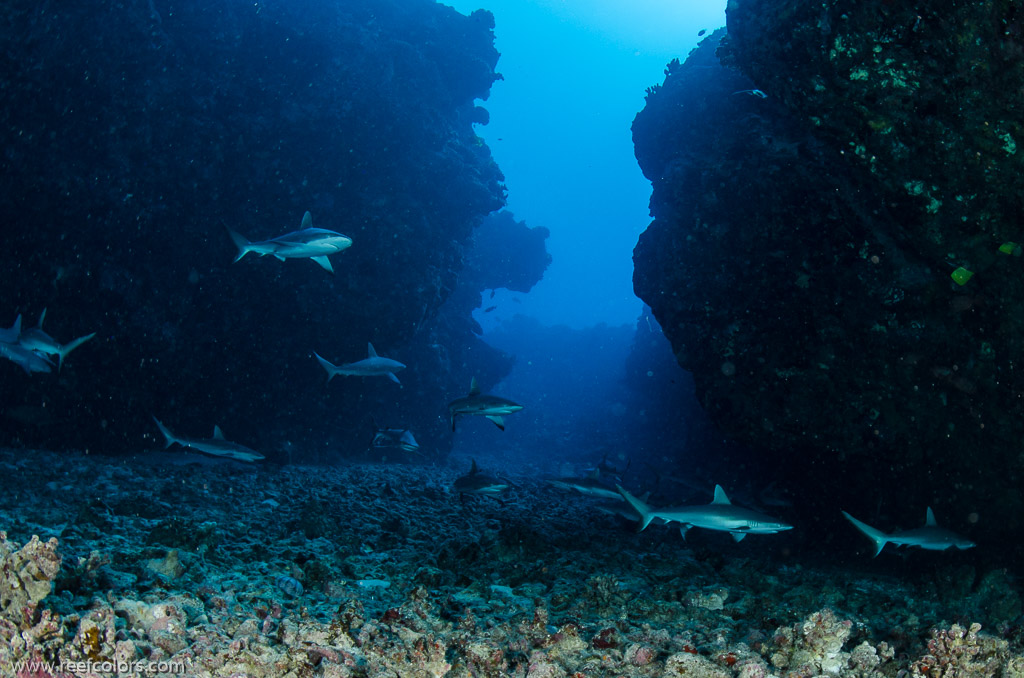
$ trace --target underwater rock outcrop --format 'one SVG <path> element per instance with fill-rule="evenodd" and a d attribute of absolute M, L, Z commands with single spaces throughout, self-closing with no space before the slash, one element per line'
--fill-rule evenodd
<path fill-rule="evenodd" d="M 135 450 L 155 442 L 150 415 L 162 415 L 170 427 L 206 437 L 218 422 L 229 436 L 268 453 L 288 443 L 316 445 L 325 458 L 340 446 L 366 444 L 369 414 L 415 428 L 437 423 L 450 394 L 446 376 L 420 371 L 410 359 L 402 384 L 420 393 L 418 412 L 398 414 L 394 384 L 335 380 L 326 390 L 313 351 L 339 362 L 365 358 L 367 342 L 400 361 L 453 291 L 474 226 L 504 202 L 502 175 L 472 125 L 487 119 L 474 100 L 487 98 L 498 56 L 493 44 L 493 17 L 484 10 L 466 16 L 433 1 L 354 0 L 342 3 L 299 2 L 221 6 L 138 0 L 109 6 L 43 7 L 19 0 L 4 7 L 0 33 L 6 46 L 0 83 L 6 102 L 0 114 L 0 216 L 9 227 L 0 261 L 4 299 L 0 324 L 7 328 L 20 311 L 29 327 L 47 307 L 47 329 L 61 338 L 98 333 L 65 364 L 60 376 L 25 377 L 5 361 L 0 401 L 5 421 L 0 437 L 6 443 L 80 449 Z M 313 226 L 340 231 L 355 243 L 333 258 L 334 276 L 308 261 L 249 256 L 237 262 L 225 225 L 256 241 L 297 230 L 305 210 L 312 212 Z"/>
<path fill-rule="evenodd" d="M 1020 491 L 1005 481 L 1006 469 L 1020 470 L 1022 375 L 1015 360 L 1024 347 L 1024 316 L 1013 311 L 1024 292 L 1020 216 L 1023 175 L 1017 144 L 1024 136 L 1017 102 L 1024 80 L 1021 11 L 1004 3 L 919 5 L 878 1 L 822 3 L 731 0 L 727 28 L 706 39 L 684 64 L 670 63 L 663 86 L 653 87 L 633 127 L 637 159 L 654 186 L 651 208 L 654 219 L 635 249 L 635 290 L 653 309 L 681 365 L 693 372 L 699 397 L 720 428 L 735 438 L 768 451 L 761 461 L 790 468 L 809 490 L 806 501 L 867 506 L 898 491 L 903 507 L 948 504 L 960 530 L 982 501 L 996 501 L 1005 522 L 977 524 L 977 531 L 1021 528 Z"/>

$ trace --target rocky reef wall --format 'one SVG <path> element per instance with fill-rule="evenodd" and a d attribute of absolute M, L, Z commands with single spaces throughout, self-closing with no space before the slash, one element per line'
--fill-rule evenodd
<path fill-rule="evenodd" d="M 418 367 L 410 357 L 454 287 L 473 228 L 504 201 L 502 175 L 472 125 L 488 118 L 473 100 L 486 98 L 496 75 L 491 15 L 483 10 L 467 17 L 429 0 L 353 0 L 346 2 L 179 3 L 140 0 L 114 4 L 79 6 L 14 2 L 2 9 L 0 144 L 0 215 L 7 227 L 0 276 L 5 293 L 0 325 L 8 327 L 19 312 L 30 326 L 46 307 L 46 330 L 62 341 L 93 331 L 98 336 L 73 354 L 59 375 L 25 375 L 5 361 L 0 397 L 4 418 L 0 443 L 127 451 L 154 444 L 153 414 L 184 435 L 207 437 L 215 422 L 239 442 L 265 449 L 303 441 L 319 445 L 320 456 L 366 441 L 369 416 L 420 429 L 443 426 L 444 403 L 466 386 L 449 375 Z M 279 261 L 250 255 L 238 262 L 225 225 L 256 241 L 297 230 L 304 211 L 312 212 L 313 225 L 345 233 L 355 241 L 351 249 L 332 257 L 335 276 L 306 260 Z M 325 384 L 313 351 L 339 363 L 365 358 L 367 341 L 387 356 L 407 362 L 402 389 L 384 379 Z"/>
<path fill-rule="evenodd" d="M 651 204 L 654 220 L 635 249 L 635 290 L 653 310 L 681 364 L 693 373 L 699 397 L 719 427 L 805 482 L 805 502 L 877 509 L 884 498 L 891 515 L 930 504 L 946 512 L 953 528 L 995 533 L 1020 529 L 1021 416 L 1023 316 L 1015 311 L 1024 289 L 1021 215 L 1020 93 L 1024 87 L 1020 9 L 1010 3 L 918 3 L 730 0 L 727 30 L 708 37 L 684 64 L 670 64 L 664 84 L 653 88 L 633 127 L 637 158 L 654 187 Z M 1004 520 L 984 514 L 996 505 Z"/>

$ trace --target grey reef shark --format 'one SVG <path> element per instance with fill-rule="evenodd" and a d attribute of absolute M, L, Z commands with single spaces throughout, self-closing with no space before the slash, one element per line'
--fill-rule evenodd
<path fill-rule="evenodd" d="M 615 488 L 602 482 L 600 468 L 596 468 L 582 478 L 573 478 L 573 477 L 550 479 L 546 482 L 559 489 L 592 497 L 622 501 L 622 497 Z"/>
<path fill-rule="evenodd" d="M 952 548 L 964 550 L 974 547 L 975 543 L 947 529 L 938 526 L 931 508 L 927 507 L 925 525 L 918 528 L 887 534 L 862 522 L 843 510 L 842 513 L 855 527 L 872 540 L 875 548 L 873 557 L 877 556 L 888 542 L 899 546 L 916 546 L 926 550 L 936 550 L 940 551 Z"/>
<path fill-rule="evenodd" d="M 523 406 L 512 401 L 498 396 L 481 394 L 476 378 L 471 379 L 470 391 L 466 397 L 456 399 L 448 404 L 450 414 L 452 431 L 454 432 L 456 427 L 456 417 L 461 416 L 482 416 L 493 422 L 499 429 L 504 430 L 504 416 L 523 410 Z"/>
<path fill-rule="evenodd" d="M 224 437 L 218 426 L 214 426 L 213 439 L 192 439 L 175 436 L 158 419 L 153 418 L 166 441 L 165 449 L 174 444 L 208 455 L 246 462 L 253 462 L 265 460 L 264 455 L 243 445 L 228 441 Z"/>
<path fill-rule="evenodd" d="M 453 488 L 461 497 L 465 495 L 476 495 L 496 497 L 504 492 L 511 486 L 510 482 L 480 472 L 474 459 L 470 470 L 467 474 L 456 479 L 453 484 Z"/>
<path fill-rule="evenodd" d="M 400 383 L 395 373 L 407 367 L 402 363 L 392 359 L 379 356 L 371 343 L 368 343 L 368 357 L 357 362 L 335 365 L 325 359 L 318 354 L 314 354 L 321 366 L 326 370 L 328 384 L 335 375 L 364 377 L 385 376 L 396 383 Z"/>
<path fill-rule="evenodd" d="M 404 452 L 417 453 L 420 447 L 411 430 L 405 429 L 384 428 L 376 430 L 371 444 L 374 449 L 396 449 Z"/>
<path fill-rule="evenodd" d="M 63 345 L 44 331 L 42 326 L 47 310 L 43 310 L 37 327 L 22 330 L 22 315 L 18 315 L 12 328 L 0 329 L 0 356 L 13 361 L 30 374 L 34 372 L 48 373 L 52 371 L 53 362 L 50 356 L 57 356 L 58 360 L 57 366 L 59 370 L 68 354 L 95 336 L 93 333 L 80 337 Z"/>
<path fill-rule="evenodd" d="M 711 530 L 729 532 L 736 542 L 743 540 L 747 534 L 772 534 L 791 529 L 793 526 L 765 514 L 731 504 L 721 485 L 716 485 L 712 503 L 704 505 L 693 505 L 654 509 L 619 486 L 617 488 L 620 494 L 640 516 L 639 530 L 643 530 L 653 520 L 659 520 L 667 523 L 680 522 L 680 532 L 684 539 L 688 530 L 693 527 Z"/>
<path fill-rule="evenodd" d="M 63 345 L 45 332 L 42 328 L 46 313 L 44 308 L 36 327 L 21 331 L 18 341 L 20 346 L 41 355 L 58 356 L 58 371 L 62 366 L 64 360 L 73 350 L 95 337 L 95 332 L 75 339 Z"/>
<path fill-rule="evenodd" d="M 328 256 L 342 251 L 350 247 L 353 242 L 349 237 L 334 231 L 312 227 L 311 213 L 307 211 L 304 215 L 299 230 L 264 241 L 251 241 L 235 231 L 227 227 L 230 236 L 238 249 L 235 261 L 242 259 L 247 253 L 252 252 L 262 256 L 271 255 L 282 261 L 289 258 L 309 258 L 329 272 L 334 273 L 333 268 Z"/>

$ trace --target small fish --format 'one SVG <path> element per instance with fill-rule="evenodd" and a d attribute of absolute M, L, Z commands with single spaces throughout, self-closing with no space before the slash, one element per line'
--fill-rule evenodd
<path fill-rule="evenodd" d="M 765 99 L 769 96 L 765 92 L 759 89 L 746 89 L 733 92 L 733 95 L 740 94 L 745 94 L 757 97 L 758 98 Z"/>
<path fill-rule="evenodd" d="M 307 211 L 304 215 L 299 230 L 269 240 L 252 242 L 231 229 L 227 228 L 229 234 L 238 249 L 238 253 L 235 258 L 236 263 L 250 251 L 263 256 L 269 254 L 282 261 L 288 258 L 309 258 L 329 272 L 335 272 L 327 256 L 343 251 L 352 245 L 352 239 L 334 231 L 312 227 L 311 213 Z"/>
<path fill-rule="evenodd" d="M 368 377 L 373 376 L 385 376 L 396 383 L 400 383 L 395 373 L 405 368 L 404 364 L 392 359 L 378 356 L 372 344 L 368 342 L 368 358 L 356 362 L 339 365 L 335 365 L 325 359 L 318 354 L 314 353 L 318 361 L 327 373 L 328 383 L 335 375 Z"/>
<path fill-rule="evenodd" d="M 301 583 L 293 577 L 285 575 L 281 575 L 274 580 L 275 586 L 289 597 L 296 598 L 303 594 L 303 587 Z"/>
<path fill-rule="evenodd" d="M 355 585 L 361 588 L 373 590 L 381 590 L 390 588 L 391 582 L 387 580 L 379 579 L 363 579 L 355 581 Z"/>
<path fill-rule="evenodd" d="M 701 37 L 705 35 L 707 31 L 705 30 L 707 29 L 701 29 L 697 34 L 698 37 Z"/>
<path fill-rule="evenodd" d="M 483 310 L 483 313 L 489 313 L 494 311 L 497 307 L 496 305 L 492 305 Z"/>

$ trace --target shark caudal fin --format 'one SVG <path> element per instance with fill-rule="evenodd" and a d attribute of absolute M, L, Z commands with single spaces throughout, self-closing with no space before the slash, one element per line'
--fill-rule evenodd
<path fill-rule="evenodd" d="M 153 419 L 165 439 L 165 449 L 168 448 L 176 442 L 178 441 L 169 430 L 154 416 Z"/>
<path fill-rule="evenodd" d="M 843 515 L 859 530 L 864 534 L 871 539 L 875 547 L 873 557 L 876 557 L 881 551 L 884 546 L 889 540 L 888 535 L 851 516 L 848 512 L 842 511 Z"/>
<path fill-rule="evenodd" d="M 637 498 L 631 494 L 622 487 L 618 485 L 615 487 L 623 498 L 640 517 L 639 532 L 647 527 L 653 518 L 650 507 L 643 501 Z"/>
<path fill-rule="evenodd" d="M 80 346 L 93 338 L 96 333 L 90 333 L 90 334 L 80 337 L 66 344 L 60 346 L 58 349 L 59 360 L 58 361 L 58 370 L 61 369 L 63 361 L 67 355 Z"/>
<path fill-rule="evenodd" d="M 338 373 L 335 365 L 325 359 L 315 352 L 314 354 L 317 360 L 327 373 L 327 382 L 329 383 L 332 378 Z"/>
<path fill-rule="evenodd" d="M 251 243 L 243 236 L 225 225 L 227 231 L 233 242 L 238 250 L 238 252 L 234 260 L 236 262 L 245 256 L 251 249 Z"/>

